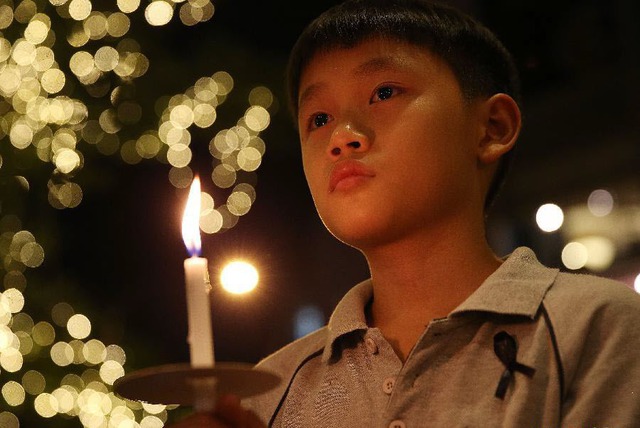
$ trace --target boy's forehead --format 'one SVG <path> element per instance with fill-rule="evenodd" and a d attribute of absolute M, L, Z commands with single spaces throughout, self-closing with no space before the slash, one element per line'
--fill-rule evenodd
<path fill-rule="evenodd" d="M 325 48 L 320 48 L 310 56 L 302 72 L 303 75 L 313 64 L 324 61 L 328 62 L 332 62 L 339 58 L 342 59 L 348 58 L 357 63 L 358 70 L 352 70 L 356 73 L 363 73 L 377 71 L 384 68 L 389 68 L 393 66 L 401 66 L 404 59 L 397 54 L 408 50 L 416 52 L 423 52 L 430 56 L 434 55 L 428 47 L 400 40 L 384 37 L 370 37 L 352 45 L 337 45 Z"/>
<path fill-rule="evenodd" d="M 337 46 L 326 49 L 319 50 L 311 56 L 302 71 L 299 83 L 299 103 L 301 103 L 323 85 L 323 79 L 335 72 L 345 73 L 355 78 L 359 78 L 387 71 L 410 72 L 408 71 L 427 72 L 421 68 L 415 66 L 417 62 L 424 64 L 425 60 L 434 65 L 441 62 L 431 51 L 428 47 L 386 38 L 370 38 L 351 46 Z"/>

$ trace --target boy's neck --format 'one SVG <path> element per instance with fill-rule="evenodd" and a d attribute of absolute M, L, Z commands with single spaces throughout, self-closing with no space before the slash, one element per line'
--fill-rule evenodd
<path fill-rule="evenodd" d="M 404 360 L 428 324 L 434 319 L 445 317 L 479 287 L 501 264 L 486 242 L 483 229 L 474 231 L 474 226 L 467 225 L 459 227 L 453 227 L 437 236 L 424 236 L 397 242 L 365 252 L 371 270 L 374 293 L 374 298 L 368 314 L 370 326 L 378 327 L 396 350 L 399 357 Z"/>

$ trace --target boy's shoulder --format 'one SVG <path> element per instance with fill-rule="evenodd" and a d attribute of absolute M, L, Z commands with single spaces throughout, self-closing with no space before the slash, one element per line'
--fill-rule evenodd
<path fill-rule="evenodd" d="M 615 319 L 616 323 L 633 320 L 640 326 L 640 295 L 621 282 L 593 275 L 562 272 L 558 269 L 548 267 L 539 262 L 532 249 L 520 247 L 507 257 L 502 265 L 464 302 L 453 312 L 457 314 L 471 311 L 523 316 L 535 320 L 541 310 L 546 311 L 558 329 L 565 331 L 575 331 L 576 325 L 581 324 L 585 327 Z"/>
<path fill-rule="evenodd" d="M 331 357 L 334 342 L 344 335 L 367 328 L 364 313 L 364 308 L 372 296 L 371 280 L 366 280 L 351 288 L 340 301 L 334 310 L 327 326 L 321 328 L 285 346 L 272 354 L 257 364 L 256 368 L 274 373 L 282 379 L 281 383 L 275 388 L 264 394 L 246 400 L 246 404 L 251 407 L 266 423 L 289 387 L 290 382 L 303 367 L 307 369 L 306 373 L 321 373 L 315 369 L 326 367 Z"/>
<path fill-rule="evenodd" d="M 538 260 L 534 252 L 526 247 L 519 247 L 506 260 L 502 267 L 497 270 L 493 276 L 492 284 L 500 284 L 499 290 L 505 290 L 507 283 L 511 288 L 507 292 L 519 291 L 529 293 L 533 290 L 543 295 L 542 300 L 545 307 L 558 308 L 571 312 L 572 309 L 588 309 L 597 310 L 610 306 L 622 310 L 626 308 L 635 310 L 640 316 L 640 295 L 622 282 L 592 274 L 566 272 L 556 268 L 547 267 Z"/>
<path fill-rule="evenodd" d="M 260 361 L 256 367 L 262 369 L 270 371 L 280 375 L 286 375 L 288 371 L 293 370 L 309 358 L 316 356 L 320 356 L 324 349 L 327 338 L 327 327 L 325 326 L 313 332 L 286 345 L 272 354 Z"/>
<path fill-rule="evenodd" d="M 253 410 L 266 425 L 273 412 L 277 404 L 285 394 L 289 386 L 289 382 L 295 375 L 296 371 L 312 358 L 320 358 L 325 346 L 327 338 L 327 327 L 325 326 L 287 345 L 265 358 L 256 365 L 257 369 L 268 371 L 280 377 L 281 381 L 276 387 L 263 394 L 245 400 L 245 404 Z"/>
<path fill-rule="evenodd" d="M 640 323 L 640 295 L 629 287 L 618 281 L 593 275 L 562 272 L 557 276 L 553 286 L 549 289 L 544 301 L 546 309 L 559 320 L 563 320 L 574 325 L 582 320 L 593 326 L 602 323 L 621 323 L 626 323 L 634 319 L 636 323 Z"/>
<path fill-rule="evenodd" d="M 620 281 L 591 274 L 560 272 L 557 277 L 553 289 L 561 295 L 569 295 L 580 298 L 592 298 L 596 296 L 601 298 L 595 300 L 596 305 L 601 300 L 612 300 L 640 299 L 640 295 L 632 289 Z"/>
<path fill-rule="evenodd" d="M 590 420 L 590 426 L 633 426 L 640 412 L 640 403 L 635 396 L 639 388 L 640 370 L 637 354 L 640 344 L 640 295 L 621 282 L 586 274 L 559 273 L 544 299 L 544 305 L 547 315 L 548 328 L 557 353 L 559 371 L 564 382 L 566 398 L 563 408 L 565 426 L 578 426 L 586 420 Z"/>

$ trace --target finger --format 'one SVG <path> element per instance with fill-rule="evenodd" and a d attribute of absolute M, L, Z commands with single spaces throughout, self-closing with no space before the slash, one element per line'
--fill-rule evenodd
<path fill-rule="evenodd" d="M 226 395 L 219 398 L 214 415 L 233 427 L 240 428 L 261 428 L 265 427 L 258 417 L 255 413 L 242 407 L 240 400 L 237 396 L 231 395 Z"/>
<path fill-rule="evenodd" d="M 204 413 L 196 413 L 185 418 L 176 423 L 171 425 L 167 428 L 228 428 L 228 425 L 216 419 L 213 415 Z"/>

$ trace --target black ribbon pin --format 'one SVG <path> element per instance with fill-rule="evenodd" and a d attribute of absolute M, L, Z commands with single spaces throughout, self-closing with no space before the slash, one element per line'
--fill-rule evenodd
<path fill-rule="evenodd" d="M 505 331 L 501 331 L 494 336 L 494 351 L 497 356 L 505 366 L 506 368 L 502 374 L 495 392 L 495 398 L 504 399 L 509 383 L 514 376 L 514 372 L 518 371 L 528 377 L 532 377 L 536 369 L 517 362 L 517 344 L 515 339 Z"/>

